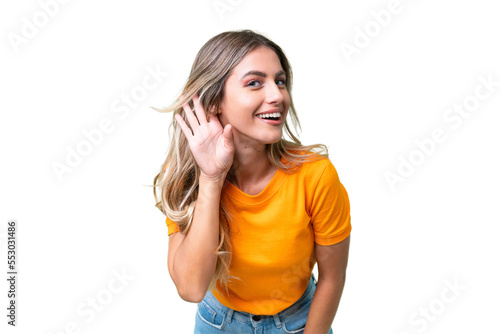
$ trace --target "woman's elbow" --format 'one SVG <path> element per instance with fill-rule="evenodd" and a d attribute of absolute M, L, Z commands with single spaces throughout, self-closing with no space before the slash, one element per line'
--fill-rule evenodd
<path fill-rule="evenodd" d="M 173 261 L 169 265 L 169 273 L 180 297 L 185 301 L 194 303 L 198 303 L 202 301 L 208 289 L 210 281 L 204 281 L 199 278 L 193 273 L 179 273 L 174 270 Z"/>
<path fill-rule="evenodd" d="M 203 292 L 202 290 L 198 290 L 187 287 L 188 288 L 177 287 L 177 291 L 180 297 L 185 301 L 193 303 L 199 303 L 204 299 L 206 292 L 207 291 Z"/>

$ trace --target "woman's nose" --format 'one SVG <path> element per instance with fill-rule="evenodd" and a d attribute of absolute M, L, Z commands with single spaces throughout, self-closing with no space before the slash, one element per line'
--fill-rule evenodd
<path fill-rule="evenodd" d="M 283 93 L 281 88 L 274 82 L 270 84 L 266 85 L 266 102 L 270 104 L 282 103 L 283 99 Z"/>

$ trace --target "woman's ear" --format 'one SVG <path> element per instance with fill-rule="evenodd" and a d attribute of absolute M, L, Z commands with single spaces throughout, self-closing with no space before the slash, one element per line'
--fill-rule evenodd
<path fill-rule="evenodd" d="M 217 115 L 220 114 L 220 109 L 215 107 L 216 106 L 212 106 L 209 110 L 208 113 L 213 115 Z"/>

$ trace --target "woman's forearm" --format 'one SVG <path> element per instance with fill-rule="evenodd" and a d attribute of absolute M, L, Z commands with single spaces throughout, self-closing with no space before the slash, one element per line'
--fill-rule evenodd
<path fill-rule="evenodd" d="M 321 276 L 319 277 L 316 288 L 310 308 L 304 334 L 327 334 L 331 327 L 339 305 L 345 282 L 345 275 L 335 280 L 321 280 Z"/>
<path fill-rule="evenodd" d="M 214 273 L 217 259 L 215 252 L 219 243 L 219 213 L 220 199 L 223 180 L 215 181 L 207 181 L 200 178 L 198 197 L 195 208 L 192 222 L 189 230 L 184 239 L 175 252 L 173 270 L 175 278 L 175 283 L 181 296 L 187 300 L 194 302 L 199 302 L 205 295 Z"/>

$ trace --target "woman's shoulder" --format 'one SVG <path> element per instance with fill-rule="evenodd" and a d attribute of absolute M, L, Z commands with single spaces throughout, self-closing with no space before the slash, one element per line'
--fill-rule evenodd
<path fill-rule="evenodd" d="M 288 165 L 295 165 L 297 166 L 296 170 L 297 172 L 309 174 L 314 173 L 322 173 L 325 169 L 329 169 L 334 168 L 327 154 L 320 154 L 312 151 L 300 150 L 290 150 L 288 155 L 284 156 L 282 161 Z"/>
<path fill-rule="evenodd" d="M 317 163 L 321 161 L 325 164 L 328 160 L 329 162 L 328 155 L 329 154 L 322 154 L 309 150 L 290 149 L 287 152 L 284 156 L 284 160 L 289 161 L 299 160 L 305 163 Z"/>
<path fill-rule="evenodd" d="M 324 174 L 325 171 L 330 171 L 335 169 L 329 158 L 327 156 L 323 156 L 319 154 L 310 154 L 307 159 L 303 164 L 302 169 L 309 174 Z"/>

